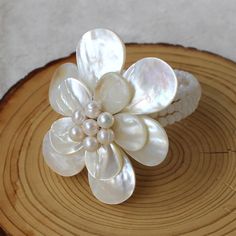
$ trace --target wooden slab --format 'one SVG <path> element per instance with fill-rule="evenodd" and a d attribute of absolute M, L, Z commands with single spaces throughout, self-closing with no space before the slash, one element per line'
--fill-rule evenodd
<path fill-rule="evenodd" d="M 41 147 L 42 138 L 54 120 L 59 117 L 50 107 L 48 101 L 48 90 L 49 82 L 54 71 L 60 64 L 67 62 L 75 62 L 75 55 L 59 60 L 33 72 L 11 90 L 1 101 L 0 108 L 0 188 L 1 209 L 0 220 L 3 229 L 12 235 L 45 235 L 49 236 L 58 235 L 105 235 L 114 236 L 143 235 L 147 236 L 180 235 L 236 235 L 236 64 L 230 61 L 208 53 L 176 46 L 164 45 L 127 45 L 127 66 L 141 58 L 150 56 L 159 57 L 165 60 L 175 68 L 189 71 L 198 77 L 202 86 L 203 94 L 199 107 L 193 115 L 181 122 L 167 128 L 168 135 L 170 140 L 170 150 L 167 159 L 160 165 L 153 168 L 145 167 L 133 161 L 137 177 L 137 187 L 132 197 L 125 203 L 113 206 L 100 203 L 93 196 L 88 185 L 87 174 L 86 170 L 74 177 L 68 178 L 58 176 L 47 167 L 42 158 Z"/>

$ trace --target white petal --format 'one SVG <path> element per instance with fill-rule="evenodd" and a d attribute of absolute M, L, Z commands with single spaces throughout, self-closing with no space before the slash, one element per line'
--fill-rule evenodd
<path fill-rule="evenodd" d="M 177 79 L 175 74 L 171 67 L 165 62 L 160 59 L 156 58 L 145 58 L 140 60 L 131 66 L 126 71 L 123 76 L 131 83 L 134 89 L 134 95 L 132 100 L 130 104 L 125 108 L 124 112 L 129 112 L 135 114 L 147 114 L 157 112 L 161 110 L 170 104 L 173 100 L 177 91 Z"/>
<path fill-rule="evenodd" d="M 103 111 L 106 111 L 112 114 L 116 113 L 120 111 L 125 107 L 126 107 L 129 102 L 131 98 L 131 90 L 126 80 L 120 75 L 117 73 L 111 72 L 102 76 L 95 89 L 95 99 L 96 101 L 100 101 L 102 105 Z"/>
<path fill-rule="evenodd" d="M 75 64 L 67 63 L 62 65 L 56 70 L 54 74 L 50 85 L 49 94 L 49 100 L 50 104 L 55 111 L 63 115 L 67 116 L 71 116 L 74 110 L 79 107 L 84 106 L 91 100 L 92 96 L 90 92 L 86 86 L 82 82 L 77 79 L 78 75 L 78 70 Z"/>
<path fill-rule="evenodd" d="M 85 161 L 87 169 L 91 176 L 98 179 L 109 179 L 117 175 L 120 171 L 122 169 L 123 161 L 120 148 L 119 148 L 114 144 L 109 144 L 111 145 L 102 146 L 95 152 L 90 152 L 86 151 L 85 154 Z"/>
<path fill-rule="evenodd" d="M 67 154 L 60 154 L 55 151 L 52 146 L 49 137 L 49 133 L 47 133 L 44 138 L 42 148 L 44 159 L 48 166 L 55 172 L 60 175 L 65 176 L 72 176 L 77 174 L 83 169 L 85 165 L 84 158 L 84 151 L 82 148 L 76 152 L 75 153 L 66 155 Z"/>
<path fill-rule="evenodd" d="M 94 29 L 84 34 L 78 44 L 76 51 L 76 55 L 78 67 L 79 75 L 80 78 L 84 79 L 85 83 L 93 90 L 96 86 L 96 82 L 106 73 L 111 72 L 120 72 L 123 67 L 125 59 L 125 47 L 123 43 L 119 37 L 113 32 L 107 29 Z"/>
<path fill-rule="evenodd" d="M 159 123 L 151 118 L 146 116 L 142 116 L 141 115 L 140 120 L 141 118 L 147 127 L 148 131 L 148 136 L 147 141 L 145 145 L 141 150 L 134 152 L 127 151 L 127 153 L 131 156 L 137 161 L 144 165 L 151 166 L 155 166 L 160 164 L 166 157 L 168 152 L 169 144 L 167 135 L 165 131 Z"/>
<path fill-rule="evenodd" d="M 49 137 L 53 147 L 58 153 L 65 154 L 69 154 L 73 153 L 77 151 L 81 148 L 82 144 L 83 143 L 74 142 L 69 136 L 69 130 L 74 124 L 71 118 L 69 117 L 65 117 L 60 119 L 59 119 L 53 123 L 50 130 L 49 131 Z"/>
<path fill-rule="evenodd" d="M 142 121 L 137 116 L 126 113 L 120 113 L 114 116 L 115 120 L 114 124 L 112 128 L 115 134 L 115 142 L 126 150 L 132 151 L 136 151 L 141 149 L 144 145 L 147 139 L 147 131 L 146 127 Z"/>
<path fill-rule="evenodd" d="M 90 187 L 95 197 L 100 201 L 107 204 L 119 204 L 127 200 L 132 194 L 135 188 L 135 174 L 132 166 L 131 163 L 126 155 L 125 155 L 123 151 L 122 153 L 124 160 L 124 164 L 122 169 L 119 174 L 114 177 L 114 178 L 107 180 L 99 180 L 95 178 L 94 178 L 89 174 L 88 173 L 89 183 Z"/>

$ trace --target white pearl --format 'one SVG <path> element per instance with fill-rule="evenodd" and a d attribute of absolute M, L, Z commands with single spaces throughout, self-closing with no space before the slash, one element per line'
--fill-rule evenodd
<path fill-rule="evenodd" d="M 82 145 L 80 143 L 76 142 L 75 142 L 70 138 L 69 133 L 70 128 L 74 126 L 74 124 L 71 118 L 72 117 L 65 117 L 57 120 L 53 123 L 49 132 L 49 135 L 50 141 L 53 147 L 58 153 L 65 154 L 69 154 L 73 153 L 77 151 L 81 148 Z"/>
<path fill-rule="evenodd" d="M 91 119 L 88 119 L 84 121 L 82 127 L 83 130 L 85 134 L 91 136 L 95 135 L 98 131 L 99 128 L 97 122 L 95 120 Z"/>
<path fill-rule="evenodd" d="M 101 113 L 98 118 L 97 121 L 98 125 L 103 128 L 109 128 L 113 125 L 114 121 L 114 117 L 109 113 L 107 112 L 103 112 L 105 113 Z"/>
<path fill-rule="evenodd" d="M 97 139 L 94 137 L 86 137 L 83 141 L 83 146 L 86 151 L 93 152 L 97 150 L 99 145 Z"/>
<path fill-rule="evenodd" d="M 86 117 L 93 118 L 97 118 L 101 112 L 101 105 L 100 103 L 95 101 L 92 101 L 88 103 L 85 108 L 85 114 L 88 116 Z"/>
<path fill-rule="evenodd" d="M 75 124 L 80 125 L 82 124 L 86 117 L 84 113 L 79 109 L 75 111 L 72 116 L 72 119 Z"/>
<path fill-rule="evenodd" d="M 69 135 L 72 140 L 76 142 L 79 142 L 83 140 L 84 136 L 85 136 L 83 131 L 81 127 L 77 126 L 73 126 L 69 131 Z"/>
<path fill-rule="evenodd" d="M 114 135 L 115 137 L 113 130 L 109 129 L 102 129 L 98 132 L 97 137 L 98 141 L 102 144 L 106 145 L 111 143 L 114 139 Z"/>

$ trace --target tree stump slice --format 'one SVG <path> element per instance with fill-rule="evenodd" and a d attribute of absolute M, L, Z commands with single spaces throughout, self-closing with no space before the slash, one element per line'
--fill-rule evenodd
<path fill-rule="evenodd" d="M 199 107 L 193 114 L 184 120 L 166 128 L 170 142 L 170 148 L 167 159 L 160 165 L 152 168 L 143 166 L 132 160 L 136 174 L 137 184 L 134 194 L 129 200 L 119 205 L 106 205 L 96 200 L 89 188 L 87 176 L 87 170 L 73 177 L 61 177 L 50 170 L 45 163 L 42 156 L 41 145 L 43 137 L 53 121 L 60 117 L 50 108 L 48 100 L 48 93 L 49 83 L 53 73 L 60 64 L 67 62 L 75 62 L 75 54 L 66 58 L 58 60 L 32 72 L 23 80 L 10 90 L 2 100 L 0 106 L 0 156 L 1 160 L 0 171 L 1 227 L 8 233 L 15 236 L 28 235 L 45 235 L 49 236 L 60 235 L 86 235 L 133 236 L 182 235 L 236 235 L 236 63 L 212 54 L 178 46 L 164 45 L 127 45 L 127 55 L 126 68 L 139 59 L 145 57 L 158 57 L 166 61 L 174 68 L 188 71 L 194 74 L 200 81 L 203 92 Z"/>

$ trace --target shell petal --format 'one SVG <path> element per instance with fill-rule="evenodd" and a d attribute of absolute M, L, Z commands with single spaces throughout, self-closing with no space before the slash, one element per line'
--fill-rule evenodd
<path fill-rule="evenodd" d="M 147 116 L 143 116 L 139 118 L 143 120 L 143 121 L 147 127 L 148 132 L 148 136 L 147 141 L 145 145 L 142 149 L 135 152 L 126 151 L 131 156 L 137 161 L 144 165 L 149 166 L 155 166 L 160 164 L 166 157 L 168 152 L 169 144 L 167 135 L 165 131 L 161 125 L 158 122 Z"/>
<path fill-rule="evenodd" d="M 128 158 L 122 150 L 122 155 L 124 159 L 124 164 L 119 174 L 112 178 L 107 180 L 100 180 L 93 177 L 89 174 L 88 173 L 89 184 L 92 191 L 95 197 L 100 201 L 107 204 L 119 204 L 125 201 L 132 195 L 135 188 L 135 183 L 136 183 L 134 170 Z"/>
<path fill-rule="evenodd" d="M 71 116 L 74 110 L 78 109 L 79 107 L 84 106 L 91 100 L 92 96 L 89 90 L 82 82 L 77 79 L 78 75 L 78 71 L 76 65 L 71 63 L 67 63 L 60 66 L 55 72 L 52 79 L 49 90 L 49 100 L 50 104 L 55 111 L 65 116 Z"/>
<path fill-rule="evenodd" d="M 85 161 L 87 169 L 91 176 L 97 179 L 109 179 L 117 175 L 120 171 L 122 169 L 123 161 L 120 148 L 119 148 L 114 144 L 109 144 L 111 145 L 102 146 L 95 152 L 90 152 L 86 151 L 85 156 Z"/>
<path fill-rule="evenodd" d="M 126 113 L 120 113 L 114 116 L 115 120 L 114 124 L 112 128 L 115 134 L 115 142 L 119 145 L 126 150 L 132 151 L 136 151 L 141 149 L 145 144 L 147 137 L 147 130 L 142 120 L 139 119 L 138 116 L 133 115 Z"/>
<path fill-rule="evenodd" d="M 171 67 L 165 62 L 160 59 L 156 58 L 145 58 L 138 61 L 132 65 L 124 72 L 123 76 L 130 82 L 133 87 L 134 91 L 134 95 L 132 100 L 130 104 L 124 109 L 124 112 L 128 112 L 134 114 L 147 114 L 157 112 L 163 109 L 170 104 L 173 100 L 176 94 L 177 90 L 177 79 L 175 74 Z"/>
<path fill-rule="evenodd" d="M 71 118 L 69 117 L 65 117 L 55 121 L 52 125 L 50 130 L 49 131 L 49 138 L 53 148 L 54 148 L 56 152 L 63 154 L 70 154 L 75 152 L 81 149 L 82 145 L 82 143 L 74 142 L 69 136 L 69 130 L 74 124 Z"/>
<path fill-rule="evenodd" d="M 76 50 L 76 55 L 79 74 L 79 78 L 82 78 L 92 91 L 96 86 L 97 81 L 106 73 L 111 72 L 120 72 L 123 67 L 125 59 L 125 47 L 123 43 L 119 37 L 113 32 L 107 29 L 94 29 L 84 34 L 78 44 Z"/>
<path fill-rule="evenodd" d="M 126 107 L 129 102 L 131 98 L 131 94 L 132 94 L 130 87 L 126 80 L 120 75 L 117 73 L 111 72 L 102 76 L 102 77 L 99 81 L 95 89 L 95 100 L 100 101 L 102 105 L 103 110 L 108 112 L 112 114 L 114 114 L 120 111 L 125 107 Z"/>
<path fill-rule="evenodd" d="M 72 176 L 78 174 L 84 167 L 85 166 L 84 157 L 85 152 L 82 148 L 76 152 L 72 154 L 61 154 L 56 152 L 52 146 L 51 141 L 50 143 L 49 133 L 47 133 L 44 138 L 42 148 L 44 159 L 48 166 L 55 172 L 60 175 L 65 176 Z"/>

